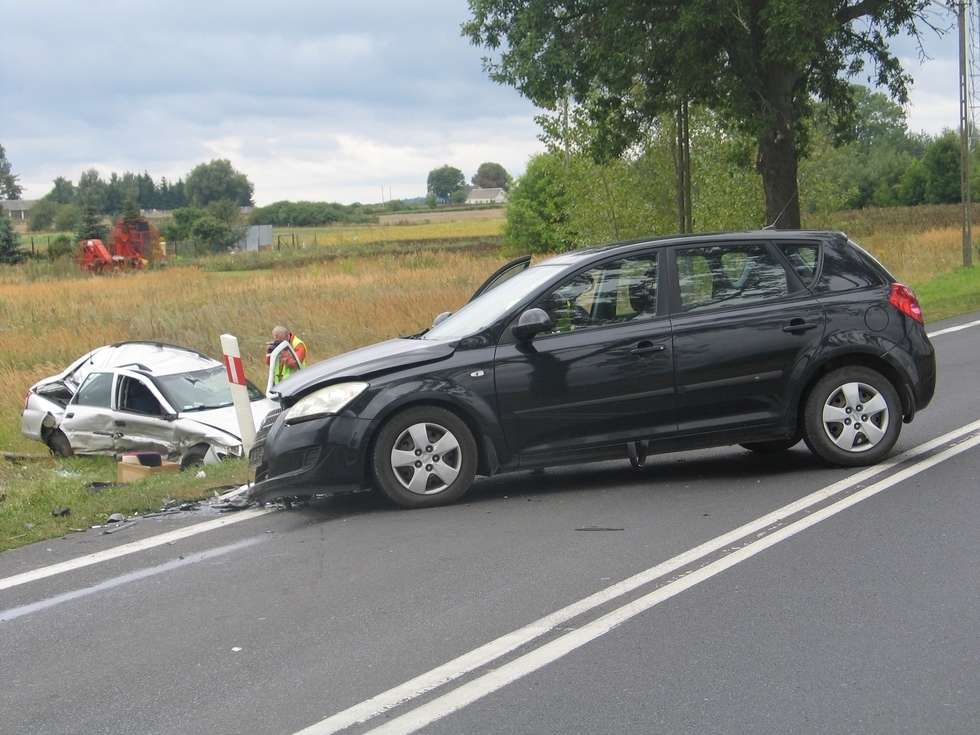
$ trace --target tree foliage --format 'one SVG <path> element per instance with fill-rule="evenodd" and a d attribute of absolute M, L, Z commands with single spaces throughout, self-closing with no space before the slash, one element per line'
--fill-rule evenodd
<path fill-rule="evenodd" d="M 12 173 L 12 166 L 6 155 L 4 148 L 0 144 L 0 198 L 10 200 L 20 199 L 22 192 L 22 187 L 18 184 L 19 176 Z"/>
<path fill-rule="evenodd" d="M 578 240 L 569 227 L 571 200 L 567 186 L 567 179 L 561 158 L 555 152 L 535 155 L 529 161 L 524 175 L 518 179 L 513 189 L 507 208 L 505 230 L 505 237 L 512 250 L 524 252 L 553 252 L 566 250 L 574 247 Z"/>
<path fill-rule="evenodd" d="M 427 178 L 427 191 L 433 194 L 439 199 L 445 201 L 449 199 L 453 193 L 465 188 L 465 177 L 460 169 L 448 165 L 444 165 L 430 171 Z"/>
<path fill-rule="evenodd" d="M 486 162 L 481 163 L 471 180 L 474 187 L 483 188 L 502 188 L 508 191 L 512 182 L 512 177 L 501 164 L 494 162 Z"/>
<path fill-rule="evenodd" d="M 197 207 L 203 207 L 214 201 L 227 200 L 234 202 L 238 206 L 252 206 L 254 187 L 245 174 L 235 170 L 227 159 L 216 159 L 207 163 L 199 164 L 188 175 L 185 181 L 185 188 L 188 202 Z"/>
<path fill-rule="evenodd" d="M 853 92 L 845 77 L 863 72 L 866 58 L 872 60 L 871 81 L 886 88 L 895 98 L 905 102 L 910 79 L 888 45 L 888 39 L 904 31 L 915 35 L 929 0 L 763 0 L 737 4 L 724 0 L 538 0 L 469 0 L 472 16 L 462 29 L 471 41 L 490 50 L 485 66 L 495 80 L 515 86 L 536 104 L 551 109 L 569 96 L 585 109 L 595 125 L 594 153 L 607 160 L 641 141 L 659 115 L 673 111 L 681 100 L 702 104 L 753 138 L 757 144 L 756 167 L 762 177 L 768 221 L 783 227 L 800 227 L 797 171 L 799 154 L 806 150 L 806 122 L 814 97 L 827 101 L 838 129 L 850 128 L 854 105 Z"/>
<path fill-rule="evenodd" d="M 22 261 L 26 258 L 26 253 L 21 249 L 19 237 L 15 230 L 9 218 L 3 210 L 0 210 L 0 264 L 16 264 Z"/>

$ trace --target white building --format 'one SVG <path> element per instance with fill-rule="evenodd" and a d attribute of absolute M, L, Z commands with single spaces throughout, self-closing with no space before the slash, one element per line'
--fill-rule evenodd
<path fill-rule="evenodd" d="M 475 188 L 470 191 L 465 204 L 502 204 L 507 202 L 507 192 L 501 188 Z"/>
<path fill-rule="evenodd" d="M 0 204 L 13 221 L 24 221 L 28 220 L 30 211 L 37 200 L 0 200 Z"/>

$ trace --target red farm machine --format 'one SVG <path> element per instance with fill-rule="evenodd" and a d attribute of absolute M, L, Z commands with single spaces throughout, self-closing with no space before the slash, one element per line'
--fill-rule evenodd
<path fill-rule="evenodd" d="M 144 218 L 119 219 L 110 234 L 108 246 L 99 239 L 81 240 L 78 258 L 79 266 L 86 271 L 96 273 L 142 269 L 149 261 L 162 259 L 165 255 L 164 247 L 158 230 Z"/>

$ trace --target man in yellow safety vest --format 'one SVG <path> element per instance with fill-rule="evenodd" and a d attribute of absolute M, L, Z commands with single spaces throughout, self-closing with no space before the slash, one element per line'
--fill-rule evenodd
<path fill-rule="evenodd" d="M 307 358 L 307 351 L 305 343 L 285 326 L 276 326 L 272 331 L 272 341 L 267 344 L 266 364 L 269 364 L 271 352 L 282 342 L 288 342 L 295 356 L 287 350 L 280 352 L 274 368 L 273 384 L 277 384 L 290 375 L 305 366 Z"/>

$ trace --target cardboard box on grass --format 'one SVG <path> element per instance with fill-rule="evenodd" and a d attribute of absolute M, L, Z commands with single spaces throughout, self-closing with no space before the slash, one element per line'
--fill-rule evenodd
<path fill-rule="evenodd" d="M 116 482 L 125 483 L 136 481 L 163 472 L 176 472 L 180 470 L 180 463 L 165 460 L 158 454 L 139 452 L 134 452 L 121 455 L 117 464 L 117 475 Z"/>

